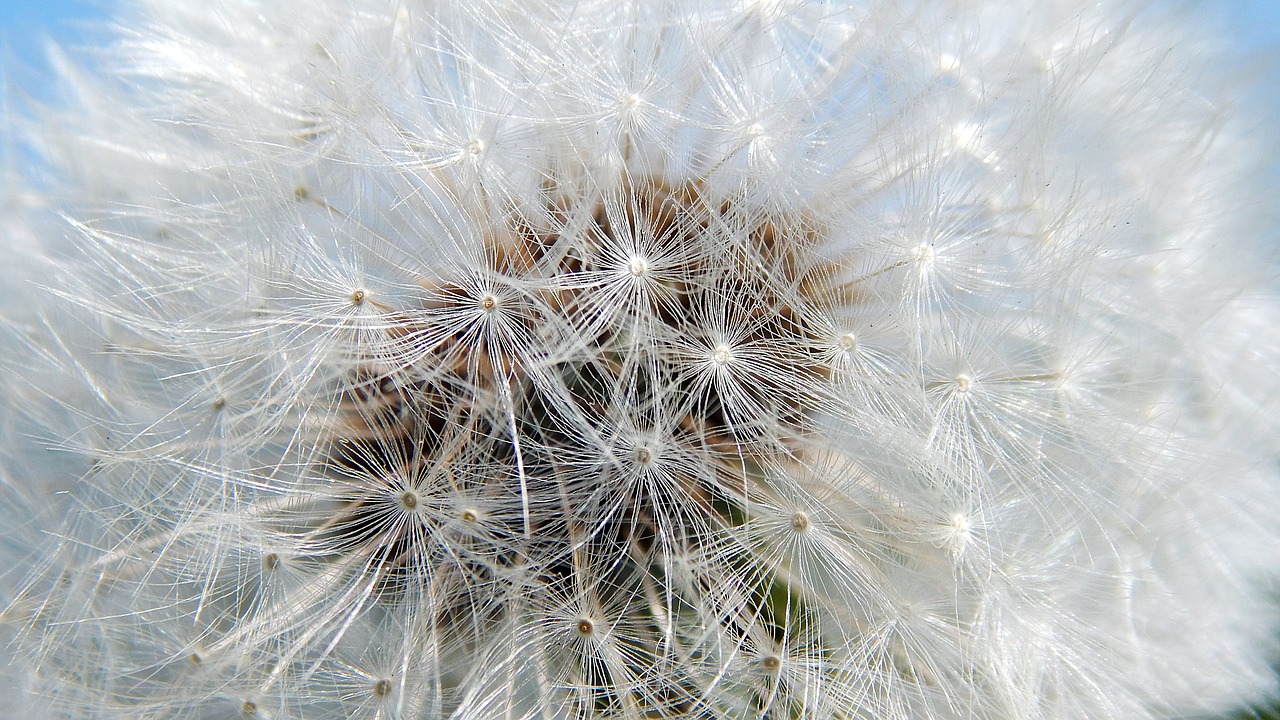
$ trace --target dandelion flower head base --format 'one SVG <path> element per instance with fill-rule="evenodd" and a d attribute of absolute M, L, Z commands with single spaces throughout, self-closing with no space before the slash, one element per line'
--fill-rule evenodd
<path fill-rule="evenodd" d="M 338 505 L 322 504 L 297 541 L 348 544 L 401 582 L 495 583 L 514 564 L 537 581 L 597 588 L 596 568 L 607 566 L 630 595 L 673 556 L 688 557 L 719 533 L 743 524 L 766 487 L 761 469 L 803 462 L 814 415 L 837 405 L 823 334 L 832 308 L 854 296 L 836 285 L 839 267 L 812 254 L 820 238 L 803 217 L 772 217 L 736 198 L 708 198 L 694 182 L 675 189 L 654 179 L 620 184 L 593 197 L 557 200 L 536 228 L 518 214 L 486 237 L 472 275 L 453 282 L 424 282 L 429 298 L 420 309 L 389 316 L 383 357 L 369 356 L 342 386 L 341 421 L 332 432 L 324 473 L 342 486 Z M 469 608 L 440 607 L 452 622 L 490 622 L 469 616 Z M 484 504 L 483 516 L 468 505 L 468 497 Z M 583 619 L 577 632 L 589 637 L 591 624 Z"/>

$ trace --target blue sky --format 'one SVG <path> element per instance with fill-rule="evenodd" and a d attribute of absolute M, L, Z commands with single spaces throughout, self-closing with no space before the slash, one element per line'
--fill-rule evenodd
<path fill-rule="evenodd" d="M 20 63 L 40 63 L 42 38 L 49 36 L 74 43 L 83 37 L 83 31 L 76 27 L 76 23 L 105 17 L 116 0 L 0 0 L 0 45 L 3 49 L 4 64 L 11 66 L 15 59 Z M 1242 48 L 1256 48 L 1269 43 L 1280 43 L 1280 0 L 1219 0 L 1205 4 L 1221 8 L 1230 31 Z"/>
<path fill-rule="evenodd" d="M 1229 29 L 1236 37 L 1243 47 L 1250 48 L 1280 43 L 1280 0 L 1219 0 L 1219 2 L 1205 4 L 1219 6 L 1223 10 Z"/>
<path fill-rule="evenodd" d="M 100 18 L 106 15 L 112 0 L 0 0 L 0 36 L 5 64 L 10 66 L 15 59 L 20 63 L 38 61 L 42 54 L 43 38 L 47 36 L 74 41 L 78 33 L 75 22 Z"/>
<path fill-rule="evenodd" d="M 45 33 L 61 38 L 75 38 L 75 20 L 102 18 L 115 0 L 0 0 L 0 40 L 8 51 L 22 58 L 39 57 L 40 39 Z M 1222 7 L 1232 31 L 1243 45 L 1250 46 L 1280 40 L 1280 0 L 1218 0 L 1206 4 Z"/>

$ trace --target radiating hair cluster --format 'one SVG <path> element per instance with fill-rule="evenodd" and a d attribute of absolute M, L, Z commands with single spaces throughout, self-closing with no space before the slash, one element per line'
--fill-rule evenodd
<path fill-rule="evenodd" d="M 153 2 L 134 9 L 100 73 L 61 66 L 67 97 L 22 137 L 36 154 L 1 226 L 20 255 L 6 278 L 3 455 L 0 620 L 18 678 L 4 686 L 13 706 L 34 718 L 723 719 L 819 720 L 1169 718 L 1230 709 L 1271 693 L 1276 607 L 1266 594 L 1280 564 L 1278 302 L 1255 144 L 1229 111 L 1192 36 L 1174 20 L 1124 2 L 674 1 L 355 0 L 299 7 L 269 0 Z"/>

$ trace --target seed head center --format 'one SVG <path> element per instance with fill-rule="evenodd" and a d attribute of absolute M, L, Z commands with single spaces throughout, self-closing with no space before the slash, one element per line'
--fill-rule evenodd
<path fill-rule="evenodd" d="M 636 462 L 642 465 L 649 465 L 653 460 L 653 453 L 648 447 L 640 446 L 635 448 L 634 455 Z"/>
<path fill-rule="evenodd" d="M 713 352 L 711 358 L 713 363 L 718 366 L 726 366 L 733 358 L 733 354 L 731 349 L 726 345 L 719 345 Z"/>
<path fill-rule="evenodd" d="M 650 268 L 648 260 L 643 255 L 634 255 L 629 259 L 628 267 L 630 274 L 635 277 L 641 277 L 647 274 Z"/>
<path fill-rule="evenodd" d="M 407 490 L 400 497 L 401 504 L 407 509 L 412 510 L 416 508 L 418 504 L 418 496 L 413 490 Z"/>

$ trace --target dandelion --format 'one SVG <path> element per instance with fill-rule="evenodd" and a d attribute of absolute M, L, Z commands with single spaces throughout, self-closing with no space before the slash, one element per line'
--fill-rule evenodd
<path fill-rule="evenodd" d="M 879 718 L 1169 718 L 1231 710 L 1274 693 L 1276 532 L 1280 313 L 1252 142 L 1215 87 L 1199 45 L 1172 20 L 1125 3 L 957 2 L 934 7 L 893 2 L 328 2 L 306 8 L 261 0 L 143 4 L 97 74 L 62 63 L 69 99 L 24 136 L 41 158 L 14 187 L 4 227 L 17 256 L 5 282 L 4 571 L 0 619 L 12 659 L 11 706 L 35 718 Z"/>

